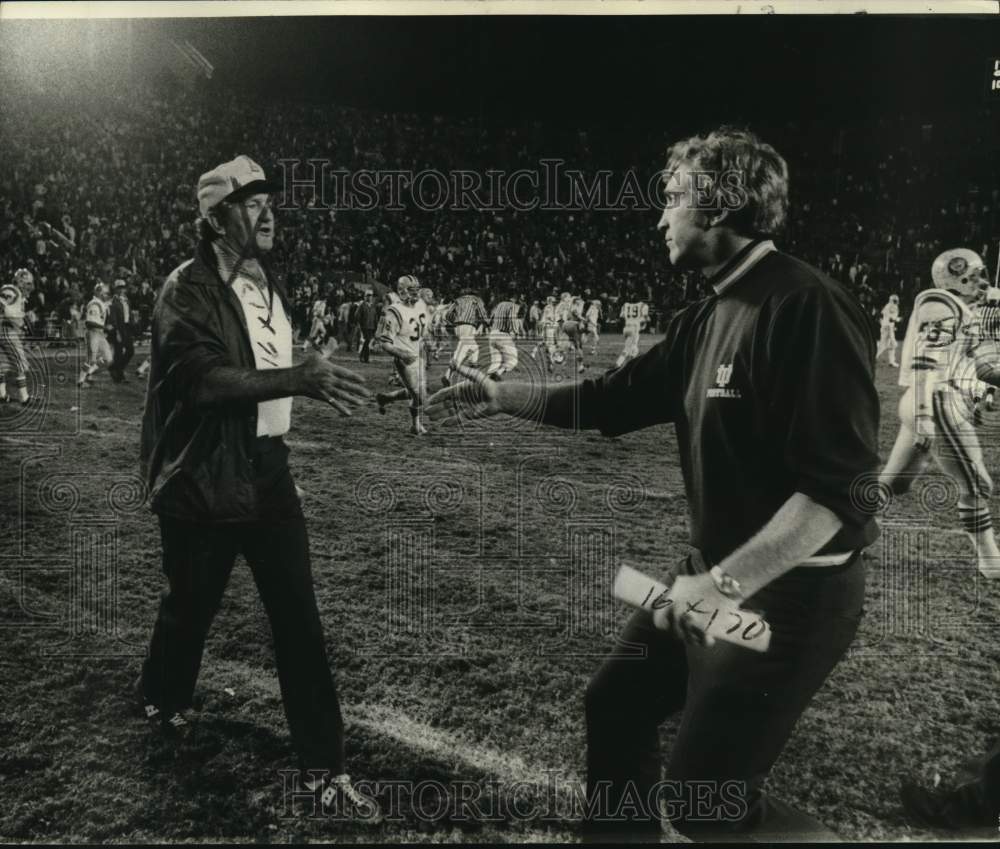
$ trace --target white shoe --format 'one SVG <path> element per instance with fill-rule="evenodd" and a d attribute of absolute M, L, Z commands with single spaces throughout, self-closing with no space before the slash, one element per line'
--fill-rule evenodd
<path fill-rule="evenodd" d="M 1000 579 L 1000 556 L 980 556 L 978 560 L 978 569 L 980 574 L 985 578 L 992 580 Z"/>
<path fill-rule="evenodd" d="M 360 819 L 376 824 L 382 822 L 382 813 L 376 800 L 362 794 L 354 786 L 348 774 L 342 774 L 323 782 L 324 786 L 320 799 L 323 808 L 329 807 L 338 802 L 344 807 L 340 813 L 350 812 Z"/>

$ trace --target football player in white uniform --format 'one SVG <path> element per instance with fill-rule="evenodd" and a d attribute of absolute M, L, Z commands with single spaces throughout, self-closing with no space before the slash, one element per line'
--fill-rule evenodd
<path fill-rule="evenodd" d="M 623 321 L 623 328 L 624 342 L 623 349 L 616 362 L 616 367 L 620 367 L 627 361 L 639 355 L 639 335 L 645 328 L 648 321 L 649 311 L 648 307 L 644 302 L 636 300 L 629 300 L 621 306 L 621 317 Z"/>
<path fill-rule="evenodd" d="M 540 331 L 540 337 L 530 355 L 535 360 L 537 355 L 540 350 L 548 372 L 553 373 L 553 362 L 563 360 L 557 346 L 558 329 L 557 306 L 554 296 L 548 296 L 540 318 L 538 324 Z"/>
<path fill-rule="evenodd" d="M 13 282 L 0 286 L 0 403 L 8 403 L 12 399 L 8 396 L 6 384 L 6 374 L 13 374 L 19 402 L 23 405 L 30 403 L 27 387 L 28 363 L 23 344 L 23 328 L 25 317 L 25 302 L 33 287 L 34 278 L 29 270 L 22 268 L 14 271 Z"/>
<path fill-rule="evenodd" d="M 382 350 L 393 357 L 395 368 L 403 385 L 402 389 L 376 394 L 376 401 L 380 413 L 385 414 L 387 405 L 398 400 L 410 399 L 411 428 L 409 433 L 421 436 L 427 432 L 421 421 L 421 409 L 426 397 L 426 356 L 424 340 L 427 330 L 427 318 L 426 309 L 419 296 L 420 284 L 413 275 L 405 275 L 398 280 L 399 302 L 391 304 L 386 308 L 376 335 Z"/>
<path fill-rule="evenodd" d="M 88 357 L 82 368 L 77 385 L 83 388 L 92 385 L 92 377 L 99 369 L 101 365 L 110 366 L 113 360 L 113 353 L 106 337 L 106 328 L 111 295 L 108 285 L 99 282 L 95 285 L 93 297 L 86 307 L 84 317 L 85 321 Z"/>
<path fill-rule="evenodd" d="M 977 382 L 1000 358 L 982 346 L 973 309 L 982 301 L 989 283 L 982 259 L 971 250 L 962 248 L 947 250 L 934 260 L 931 273 L 934 287 L 917 294 L 903 344 L 899 382 L 905 389 L 899 403 L 900 430 L 880 479 L 895 494 L 905 493 L 933 459 L 956 483 L 959 490 L 958 512 L 961 526 L 974 542 L 980 572 L 986 577 L 1000 577 L 1000 553 L 993 530 L 989 499 L 992 487 L 972 419 Z"/>
<path fill-rule="evenodd" d="M 896 333 L 897 324 L 900 320 L 899 300 L 898 295 L 892 294 L 881 312 L 881 333 L 876 352 L 876 361 L 886 351 L 889 355 L 889 364 L 893 367 L 899 367 L 896 357 L 897 344 Z"/>
<path fill-rule="evenodd" d="M 583 315 L 584 301 L 578 298 L 573 298 L 569 303 L 568 309 L 564 313 L 564 317 L 561 326 L 561 330 L 567 341 L 567 348 L 576 352 L 577 366 L 578 373 L 583 373 L 585 369 L 583 353 L 583 337 L 587 330 L 587 322 Z"/>
<path fill-rule="evenodd" d="M 438 360 L 442 353 L 447 353 L 447 345 L 448 331 L 446 318 L 449 310 L 452 305 L 446 302 L 441 302 L 435 306 L 431 318 L 431 338 L 433 342 L 431 350 L 432 350 L 434 359 Z"/>
<path fill-rule="evenodd" d="M 325 296 L 318 295 L 311 308 L 311 327 L 307 338 L 302 347 L 303 352 L 307 351 L 310 345 L 317 351 L 323 351 L 327 336 L 327 302 Z"/>
<path fill-rule="evenodd" d="M 596 356 L 598 351 L 599 333 L 599 324 L 601 316 L 602 306 L 601 301 L 597 299 L 592 299 L 586 307 L 585 315 L 588 327 L 588 332 L 592 341 L 592 348 L 591 352 L 592 356 Z"/>

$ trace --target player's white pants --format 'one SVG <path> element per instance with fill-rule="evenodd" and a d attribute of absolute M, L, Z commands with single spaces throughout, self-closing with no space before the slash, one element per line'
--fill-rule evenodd
<path fill-rule="evenodd" d="M 396 371 L 411 401 L 411 409 L 416 409 L 421 407 L 426 399 L 427 394 L 426 381 L 426 368 L 423 356 L 418 356 L 416 360 L 409 364 L 404 364 L 401 360 L 394 358 Z"/>
<path fill-rule="evenodd" d="M 113 359 L 113 352 L 103 330 L 88 328 L 86 332 L 88 356 L 87 363 L 95 372 L 100 365 L 110 365 Z"/>
<path fill-rule="evenodd" d="M 544 325 L 543 334 L 544 346 L 550 357 L 557 351 L 558 333 L 558 328 L 555 324 Z"/>
<path fill-rule="evenodd" d="M 596 351 L 600 336 L 597 320 L 590 320 L 588 323 L 588 329 L 587 333 L 592 341 L 592 350 Z"/>
<path fill-rule="evenodd" d="M 927 451 L 917 447 L 916 439 L 913 389 L 907 389 L 899 401 L 900 430 L 886 465 L 880 477 L 894 492 L 901 493 L 908 491 L 917 477 L 926 470 L 932 459 L 936 461 L 941 470 L 955 481 L 960 492 L 959 505 L 960 511 L 974 505 L 982 506 L 992 493 L 993 484 L 985 465 L 976 429 L 968 417 L 969 406 L 954 389 L 943 384 L 933 392 L 932 410 L 936 433 Z"/>
<path fill-rule="evenodd" d="M 638 356 L 639 352 L 639 326 L 627 324 L 623 328 L 624 344 L 619 360 L 622 361 Z"/>
<path fill-rule="evenodd" d="M 110 365 L 113 360 L 113 352 L 103 330 L 92 328 L 86 328 L 87 350 L 87 361 L 83 365 L 78 382 L 81 386 L 88 382 L 90 377 L 97 372 L 101 365 Z"/>
<path fill-rule="evenodd" d="M 24 348 L 20 329 L 5 321 L 0 321 L 0 375 L 7 373 L 12 373 L 18 376 L 25 376 L 28 370 L 28 363 Z"/>
<path fill-rule="evenodd" d="M 308 336 L 309 341 L 310 341 L 317 345 L 321 343 L 326 333 L 326 326 L 323 319 L 319 317 L 313 317 L 312 324 Z"/>
<path fill-rule="evenodd" d="M 890 364 L 897 364 L 896 354 L 897 344 L 894 326 L 883 325 L 881 329 L 881 335 L 877 346 L 876 361 L 884 352 L 889 351 L 889 360 Z"/>
<path fill-rule="evenodd" d="M 454 327 L 454 333 L 456 337 L 456 345 L 450 363 L 450 368 L 454 370 L 470 359 L 473 365 L 478 365 L 480 352 L 475 333 L 475 328 L 469 325 L 461 324 Z"/>
<path fill-rule="evenodd" d="M 504 332 L 491 330 L 489 337 L 491 363 L 486 373 L 491 374 L 497 373 L 504 374 L 516 369 L 518 362 L 518 349 L 511 334 Z"/>

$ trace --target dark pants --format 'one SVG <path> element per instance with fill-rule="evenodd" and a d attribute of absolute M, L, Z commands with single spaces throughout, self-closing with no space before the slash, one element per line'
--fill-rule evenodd
<path fill-rule="evenodd" d="M 360 329 L 362 340 L 362 347 L 359 358 L 361 362 L 369 363 L 370 357 L 370 346 L 374 338 L 375 330 L 374 328 L 362 328 Z"/>
<path fill-rule="evenodd" d="M 808 815 L 763 794 L 761 787 L 807 704 L 852 642 L 862 614 L 865 577 L 860 555 L 841 567 L 797 567 L 764 588 L 744 606 L 763 612 L 772 629 L 771 645 L 765 654 L 718 641 L 709 649 L 687 645 L 652 624 L 652 614 L 639 610 L 629 619 L 620 637 L 621 644 L 645 647 L 645 658 L 627 657 L 628 645 L 619 645 L 594 675 L 586 691 L 588 813 L 584 827 L 591 837 L 656 841 L 661 831 L 659 807 L 678 831 L 694 839 L 790 838 L 807 834 L 813 839 L 837 839 Z M 665 775 L 662 781 L 658 726 L 670 715 L 683 711 Z M 687 561 L 683 568 L 690 573 L 697 568 Z M 643 807 L 628 807 L 637 797 Z"/>
<path fill-rule="evenodd" d="M 115 333 L 113 348 L 113 361 L 109 369 L 110 374 L 115 381 L 123 380 L 125 371 L 134 354 L 134 344 L 132 331 Z"/>
<path fill-rule="evenodd" d="M 946 799 L 948 813 L 958 827 L 993 827 L 1000 821 L 1000 742 L 997 742 L 987 754 L 964 765 L 965 777 L 953 789 L 948 791 Z"/>
<path fill-rule="evenodd" d="M 287 466 L 280 472 L 288 451 L 282 446 L 271 453 L 275 467 L 269 469 L 267 455 L 261 460 L 262 481 L 266 481 L 276 521 L 233 524 L 202 524 L 160 517 L 164 572 L 170 587 L 162 599 L 142 677 L 146 698 L 160 706 L 165 715 L 190 707 L 203 653 L 205 639 L 219 606 L 238 553 L 246 558 L 270 622 L 283 703 L 292 739 L 302 768 L 344 773 L 343 723 L 337 692 L 325 647 L 323 631 L 314 593 L 306 528 Z"/>

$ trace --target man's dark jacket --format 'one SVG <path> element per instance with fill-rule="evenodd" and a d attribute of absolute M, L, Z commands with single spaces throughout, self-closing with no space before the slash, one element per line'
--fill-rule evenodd
<path fill-rule="evenodd" d="M 133 326 L 131 321 L 134 317 L 134 311 L 130 304 L 130 321 L 126 322 L 125 315 L 124 304 L 120 298 L 116 297 L 112 300 L 109 312 L 109 323 L 115 335 L 116 341 L 118 345 L 129 344 L 133 341 Z"/>
<path fill-rule="evenodd" d="M 152 319 L 151 363 L 142 428 L 140 455 L 154 513 L 197 522 L 255 521 L 263 518 L 262 501 L 256 488 L 253 447 L 257 428 L 257 403 L 251 402 L 196 408 L 194 403 L 201 379 L 212 367 L 256 368 L 242 305 L 219 275 L 215 254 L 209 243 L 202 243 L 193 259 L 173 270 L 158 296 Z M 268 279 L 290 315 L 286 292 L 269 268 Z"/>
<path fill-rule="evenodd" d="M 359 325 L 364 332 L 366 336 L 372 335 L 377 327 L 381 310 L 371 303 L 363 302 L 359 308 Z"/>

